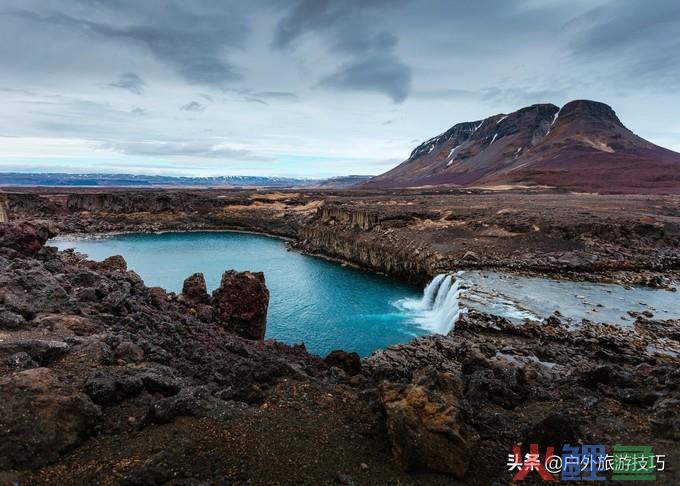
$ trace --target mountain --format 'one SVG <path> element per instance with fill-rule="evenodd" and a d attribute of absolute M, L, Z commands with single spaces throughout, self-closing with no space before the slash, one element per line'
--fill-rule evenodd
<path fill-rule="evenodd" d="M 560 108 L 552 104 L 536 104 L 508 114 L 499 114 L 482 120 L 460 123 L 415 148 L 407 160 L 393 169 L 368 181 L 361 188 L 421 187 L 425 186 L 504 187 L 547 186 L 577 191 L 642 193 L 657 192 L 680 192 L 680 154 L 653 144 L 637 136 L 623 125 L 612 108 L 605 104 L 587 100 L 574 100 Z"/>
<path fill-rule="evenodd" d="M 308 187 L 331 188 L 346 188 L 369 180 L 371 176 L 350 175 L 323 179 L 306 179 L 283 177 L 243 176 L 189 177 L 160 176 L 154 175 L 110 174 L 101 173 L 87 174 L 43 173 L 0 173 L 0 186 L 53 186 L 72 187 L 76 186 L 93 187 L 148 187 L 167 186 L 171 187 L 182 186 L 237 187 Z"/>

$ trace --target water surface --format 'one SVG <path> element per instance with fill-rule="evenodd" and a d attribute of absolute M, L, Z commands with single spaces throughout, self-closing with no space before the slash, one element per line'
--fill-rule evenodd
<path fill-rule="evenodd" d="M 50 242 L 61 249 L 74 248 L 97 261 L 118 253 L 126 258 L 129 268 L 137 272 L 149 286 L 159 286 L 178 293 L 186 277 L 196 272 L 203 272 L 210 292 L 217 287 L 223 272 L 228 269 L 263 271 L 270 293 L 267 336 L 291 344 L 303 342 L 311 352 L 323 355 L 334 349 L 354 350 L 364 357 L 377 349 L 408 341 L 418 335 L 449 332 L 460 314 L 472 309 L 502 316 L 518 323 L 526 319 L 542 320 L 557 310 L 568 324 L 579 325 L 583 319 L 621 325 L 631 325 L 635 320 L 628 313 L 648 311 L 657 319 L 680 319 L 680 295 L 666 290 L 512 275 L 485 271 L 454 272 L 436 276 L 423 291 L 390 279 L 325 260 L 289 251 L 283 241 L 260 235 L 229 232 L 189 232 L 185 233 L 130 234 L 81 239 L 57 239 Z"/>
<path fill-rule="evenodd" d="M 428 330 L 419 326 L 408 313 L 403 312 L 394 304 L 401 299 L 419 297 L 420 289 L 333 262 L 287 250 L 284 241 L 260 235 L 230 232 L 189 232 L 185 233 L 128 234 L 82 239 L 55 239 L 49 243 L 61 249 L 73 248 L 95 260 L 118 254 L 125 258 L 130 269 L 138 273 L 148 286 L 159 286 L 171 291 L 180 292 L 184 278 L 196 272 L 204 272 L 209 292 L 218 286 L 223 272 L 228 269 L 262 271 L 270 292 L 270 301 L 267 324 L 267 338 L 274 338 L 290 344 L 303 342 L 311 352 L 324 355 L 334 349 L 354 350 L 364 357 L 377 349 L 396 343 L 406 342 L 418 335 L 427 334 Z"/>

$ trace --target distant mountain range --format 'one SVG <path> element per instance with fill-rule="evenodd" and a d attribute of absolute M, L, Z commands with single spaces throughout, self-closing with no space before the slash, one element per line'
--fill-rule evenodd
<path fill-rule="evenodd" d="M 72 187 L 76 186 L 91 187 L 147 187 L 170 186 L 250 187 L 306 187 L 339 188 L 347 187 L 367 181 L 371 177 L 354 175 L 322 179 L 309 179 L 278 177 L 240 176 L 198 177 L 147 176 L 143 175 L 117 174 L 76 174 L 54 173 L 0 173 L 0 186 L 55 186 Z"/>
<path fill-rule="evenodd" d="M 395 168 L 364 183 L 361 188 L 380 188 L 446 186 L 504 188 L 528 186 L 544 186 L 562 188 L 573 191 L 642 193 L 659 192 L 680 192 L 680 154 L 658 146 L 637 136 L 623 125 L 612 108 L 605 104 L 587 100 L 577 100 L 568 103 L 561 108 L 552 104 L 533 105 L 508 114 L 499 114 L 482 120 L 460 123 L 415 148 L 407 160 Z"/>

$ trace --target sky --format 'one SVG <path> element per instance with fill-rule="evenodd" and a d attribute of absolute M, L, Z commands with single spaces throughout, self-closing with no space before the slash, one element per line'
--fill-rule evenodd
<path fill-rule="evenodd" d="M 563 104 L 572 99 L 592 99 L 610 104 L 630 130 L 655 143 L 680 152 L 680 3 L 676 0 L 259 0 L 246 1 L 212 0 L 0 0 L 0 171 L 45 172 L 97 172 L 203 176 L 242 175 L 313 177 L 382 173 L 404 160 L 416 145 L 459 122 L 476 120 L 536 103 Z"/>

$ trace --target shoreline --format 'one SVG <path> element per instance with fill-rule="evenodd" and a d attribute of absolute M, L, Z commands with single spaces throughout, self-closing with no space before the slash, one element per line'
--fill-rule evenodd
<path fill-rule="evenodd" d="M 292 237 L 250 229 L 233 227 L 217 228 L 207 228 L 169 229 L 151 230 L 142 227 L 134 230 L 106 231 L 87 232 L 81 231 L 60 233 L 52 239 L 62 239 L 66 241 L 73 239 L 95 239 L 118 235 L 139 234 L 194 233 L 216 233 L 225 232 L 257 235 L 284 241 L 288 250 L 312 257 L 321 259 L 387 278 L 393 278 L 399 281 L 412 284 L 422 288 L 438 274 L 431 275 L 424 284 L 419 284 L 407 279 L 400 278 L 342 258 L 325 254 L 320 250 L 310 250 L 300 247 L 302 242 Z M 656 289 L 662 289 L 675 292 L 680 286 L 680 272 L 676 271 L 660 272 L 655 273 L 669 276 L 670 284 L 661 284 L 633 282 L 627 283 L 623 278 L 640 273 L 643 269 L 621 270 L 606 270 L 601 272 L 575 271 L 549 271 L 534 269 L 523 269 L 509 268 L 503 265 L 488 265 L 486 266 L 465 266 L 441 270 L 441 274 L 460 271 L 482 271 L 504 273 L 510 275 L 579 282 L 616 284 L 621 286 L 634 285 Z M 611 273 L 622 275 L 617 276 Z"/>

